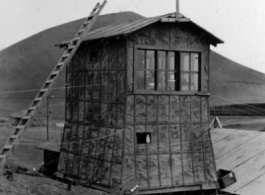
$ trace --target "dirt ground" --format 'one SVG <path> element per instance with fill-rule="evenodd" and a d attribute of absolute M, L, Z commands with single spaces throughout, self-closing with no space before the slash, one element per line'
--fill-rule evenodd
<path fill-rule="evenodd" d="M 20 174 L 14 174 L 13 178 L 15 179 L 12 181 L 9 180 L 3 175 L 0 176 L 0 195 L 86 195 L 107 195 L 106 193 L 86 188 L 79 186 L 72 186 L 71 191 L 67 191 L 68 185 L 66 184 L 58 181 L 43 177 L 39 177 L 31 176 Z"/>

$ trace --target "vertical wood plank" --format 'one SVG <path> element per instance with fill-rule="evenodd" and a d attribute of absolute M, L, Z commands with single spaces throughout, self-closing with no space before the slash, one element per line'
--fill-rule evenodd
<path fill-rule="evenodd" d="M 148 155 L 148 166 L 149 172 L 149 176 L 148 180 L 149 178 L 150 187 L 159 187 L 159 174 L 158 159 L 157 155 Z"/>
<path fill-rule="evenodd" d="M 160 167 L 160 175 L 161 183 L 162 187 L 166 187 L 171 186 L 172 183 L 171 178 L 170 163 L 171 163 L 170 160 L 170 155 L 164 154 L 163 155 L 159 155 Z"/>
<path fill-rule="evenodd" d="M 135 98 L 135 112 L 136 112 L 135 116 L 135 120 L 136 124 L 138 122 L 145 122 L 146 115 L 145 110 L 146 103 L 145 96 L 141 95 L 136 95 Z"/>
<path fill-rule="evenodd" d="M 181 154 L 175 154 L 173 153 L 171 158 L 173 170 L 173 184 L 178 186 L 179 185 L 183 185 L 183 181 L 182 174 L 183 176 L 182 169 L 182 161 L 181 157 L 182 158 Z"/>
<path fill-rule="evenodd" d="M 200 97 L 196 96 L 192 96 L 191 99 L 191 112 L 192 122 L 200 122 L 201 116 L 201 111 L 200 107 L 201 109 L 200 102 Z"/>
<path fill-rule="evenodd" d="M 147 108 L 147 122 L 156 122 L 157 118 L 157 100 L 156 96 L 147 96 L 146 104 Z"/>
<path fill-rule="evenodd" d="M 167 122 L 169 118 L 169 100 L 168 96 L 158 96 L 158 121 L 161 122 Z"/>
<path fill-rule="evenodd" d="M 139 177 L 140 186 L 143 187 L 148 187 L 148 183 L 147 179 L 148 181 L 147 174 L 147 167 L 146 156 L 144 155 L 137 155 L 136 163 L 137 165 L 136 171 L 138 179 Z"/>
<path fill-rule="evenodd" d="M 180 105 L 179 96 L 170 96 L 170 122 L 172 123 L 176 123 L 180 122 Z"/>
<path fill-rule="evenodd" d="M 191 99 L 190 101 L 190 96 L 180 96 L 181 112 L 181 120 L 182 124 L 184 122 L 190 122 L 191 114 L 190 103 Z"/>
<path fill-rule="evenodd" d="M 169 144 L 168 139 L 169 141 L 168 129 L 168 125 L 158 125 L 158 138 L 159 148 L 159 152 L 168 152 L 169 154 Z"/>
<path fill-rule="evenodd" d="M 201 113 L 202 122 L 208 122 L 209 114 L 208 102 L 208 98 L 205 97 L 201 97 L 201 110 L 202 108 Z"/>

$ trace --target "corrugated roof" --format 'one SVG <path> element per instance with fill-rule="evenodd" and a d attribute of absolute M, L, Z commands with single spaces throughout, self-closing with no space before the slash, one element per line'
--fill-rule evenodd
<path fill-rule="evenodd" d="M 237 179 L 237 182 L 226 188 L 225 191 L 232 192 L 242 195 L 261 194 L 265 194 L 265 140 L 265 132 L 258 131 L 254 131 L 231 129 L 214 129 L 211 134 L 215 156 L 217 168 L 220 169 L 232 170 L 235 174 Z"/>
<path fill-rule="evenodd" d="M 136 31 L 142 28 L 151 24 L 159 21 L 162 19 L 168 18 L 170 19 L 174 19 L 176 13 L 170 13 L 165 15 L 149 18 L 145 18 L 138 20 L 119 24 L 111 25 L 96 29 L 92 31 L 90 31 L 84 39 L 84 41 L 94 40 L 99 39 L 114 37 L 119 36 L 124 36 Z M 206 30 L 193 22 L 180 13 L 179 16 L 180 22 L 183 21 L 192 23 L 193 24 L 197 27 L 204 31 L 210 36 L 212 40 L 214 45 L 219 43 L 223 43 L 223 41 L 215 36 L 211 33 Z M 70 43 L 70 40 L 63 42 L 62 45 L 65 44 Z"/>
<path fill-rule="evenodd" d="M 156 22 L 161 20 L 163 18 L 175 18 L 175 13 L 170 13 L 168 14 L 151 18 L 146 18 L 135 21 L 129 23 L 125 23 L 114 25 L 109 26 L 97 29 L 93 31 L 89 32 L 84 41 L 91 40 L 100 39 L 110 37 L 125 35 L 129 34 L 142 28 Z M 216 43 L 222 43 L 224 42 L 220 39 L 216 37 L 211 33 L 205 30 L 205 29 L 194 23 L 187 18 L 181 14 L 179 14 L 179 20 L 186 19 L 185 22 L 190 22 L 197 26 L 199 28 L 206 32 L 214 39 L 215 39 Z"/>

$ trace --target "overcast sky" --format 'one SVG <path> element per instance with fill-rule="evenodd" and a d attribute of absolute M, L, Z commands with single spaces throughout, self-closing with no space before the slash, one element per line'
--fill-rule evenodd
<path fill-rule="evenodd" d="M 265 73 L 265 0 L 256 0 L 252 1 L 248 0 L 180 0 L 180 12 L 201 26 L 214 34 L 221 39 L 226 43 L 211 48 L 219 53 L 239 63 Z M 98 0 L 0 0 L 0 50 L 5 48 L 19 41 L 44 30 L 58 25 L 88 16 L 92 9 L 98 1 Z M 132 11 L 147 17 L 151 17 L 175 11 L 175 6 L 176 0 L 109 0 L 101 14 L 125 11 Z M 99 0 L 101 3 L 104 0 Z"/>

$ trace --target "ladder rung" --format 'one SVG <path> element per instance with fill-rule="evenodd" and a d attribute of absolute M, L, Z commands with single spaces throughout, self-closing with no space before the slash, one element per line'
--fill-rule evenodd
<path fill-rule="evenodd" d="M 43 99 L 43 97 L 37 97 L 39 98 L 35 98 L 34 101 L 39 101 Z"/>
<path fill-rule="evenodd" d="M 6 157 L 6 155 L 0 155 L 0 159 L 5 159 Z"/>
<path fill-rule="evenodd" d="M 47 80 L 45 83 L 45 84 L 52 83 L 52 81 L 51 80 Z"/>
<path fill-rule="evenodd" d="M 45 92 L 49 90 L 45 88 L 44 88 L 43 88 L 39 91 L 41 92 Z"/>
<path fill-rule="evenodd" d="M 29 119 L 33 116 L 27 115 L 29 116 L 23 116 L 22 120 L 23 119 Z"/>
<path fill-rule="evenodd" d="M 36 110 L 38 108 L 35 106 L 33 106 L 28 109 L 30 110 Z"/>
<path fill-rule="evenodd" d="M 14 128 L 18 129 L 22 129 L 26 126 L 24 125 L 19 125 Z"/>
<path fill-rule="evenodd" d="M 64 62 L 59 62 L 56 66 L 60 65 L 61 66 L 62 66 L 66 63 Z"/>
<path fill-rule="evenodd" d="M 60 64 L 56 66 L 53 71 L 57 71 L 61 69 L 63 66 L 63 64 Z"/>
<path fill-rule="evenodd" d="M 60 71 L 53 71 L 51 75 L 56 75 L 57 76 L 58 75 Z"/>
<path fill-rule="evenodd" d="M 13 145 L 6 145 L 5 144 L 4 149 L 9 149 L 10 151 L 13 147 Z"/>
<path fill-rule="evenodd" d="M 102 6 L 98 3 L 94 8 L 93 10 L 95 10 L 101 7 Z"/>
<path fill-rule="evenodd" d="M 11 135 L 11 137 L 9 138 L 14 139 L 18 139 L 19 137 L 19 135 Z"/>
<path fill-rule="evenodd" d="M 82 29 L 78 31 L 78 33 L 82 33 L 85 32 L 85 29 Z M 68 50 L 70 48 L 69 46 Z"/>
<path fill-rule="evenodd" d="M 85 21 L 83 25 L 85 25 L 89 24 L 91 20 L 87 20 L 86 23 Z"/>
<path fill-rule="evenodd" d="M 70 55 L 70 53 L 66 53 L 68 54 L 65 54 L 61 57 L 63 58 L 71 56 Z"/>

